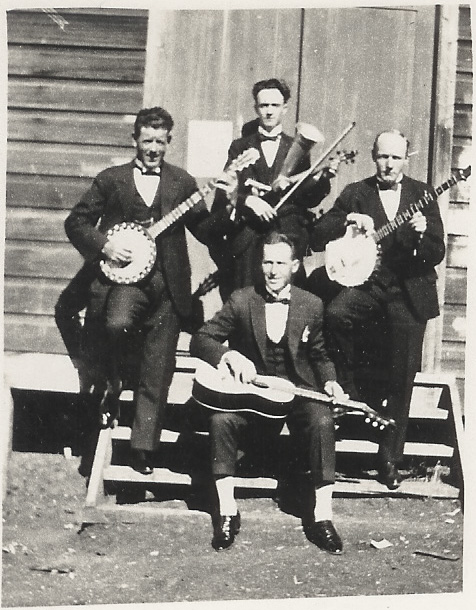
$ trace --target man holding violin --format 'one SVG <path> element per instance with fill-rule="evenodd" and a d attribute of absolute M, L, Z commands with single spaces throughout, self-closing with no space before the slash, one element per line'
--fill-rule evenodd
<path fill-rule="evenodd" d="M 248 168 L 226 186 L 225 190 L 218 190 L 212 208 L 212 212 L 226 208 L 230 211 L 231 222 L 226 233 L 216 243 L 212 254 L 220 272 L 220 292 L 224 302 L 234 289 L 254 284 L 260 277 L 257 250 L 259 239 L 273 228 L 289 236 L 296 245 L 298 257 L 301 261 L 308 247 L 309 209 L 319 204 L 330 193 L 330 177 L 334 174 L 325 171 L 308 178 L 278 211 L 275 206 L 291 183 L 288 177 L 281 174 L 294 140 L 283 132 L 282 121 L 287 111 L 291 91 L 284 81 L 273 78 L 257 82 L 252 89 L 258 121 L 257 131 L 233 141 L 230 147 L 227 164 L 245 149 L 251 147 L 260 150 L 260 157 L 255 165 Z M 310 168 L 310 154 L 304 153 L 297 161 L 291 173 L 298 174 Z M 306 277 L 302 266 L 296 275 L 295 284 L 301 284 Z"/>

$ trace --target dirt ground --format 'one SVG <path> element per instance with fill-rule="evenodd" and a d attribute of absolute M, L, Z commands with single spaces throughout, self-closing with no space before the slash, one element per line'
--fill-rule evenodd
<path fill-rule="evenodd" d="M 281 511 L 272 498 L 241 498 L 239 503 L 242 514 L 242 531 L 231 549 L 217 553 L 211 548 L 211 526 L 208 514 L 188 510 L 182 500 L 162 501 L 160 514 L 137 515 L 130 510 L 116 514 L 107 513 L 107 521 L 82 527 L 85 480 L 78 472 L 79 458 L 67 459 L 61 454 L 15 452 L 10 458 L 7 493 L 3 508 L 3 607 L 35 607 L 39 606 L 177 602 L 208 600 L 247 600 L 450 593 L 462 592 L 462 559 L 463 517 L 458 500 L 426 498 L 336 498 L 334 502 L 334 521 L 344 541 L 345 553 L 340 557 L 331 556 L 311 545 L 304 537 L 299 519 Z M 373 542 L 388 541 L 389 547 L 377 549 Z"/>

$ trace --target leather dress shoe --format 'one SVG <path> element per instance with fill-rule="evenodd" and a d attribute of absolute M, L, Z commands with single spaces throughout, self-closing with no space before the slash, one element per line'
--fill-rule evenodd
<path fill-rule="evenodd" d="M 335 555 L 343 554 L 343 545 L 341 539 L 330 520 L 324 520 L 322 521 L 315 522 L 304 528 L 305 535 L 309 541 L 328 553 Z"/>
<path fill-rule="evenodd" d="M 131 457 L 130 464 L 133 469 L 138 472 L 145 475 L 149 475 L 153 473 L 152 459 L 148 451 L 143 450 L 131 449 Z"/>
<path fill-rule="evenodd" d="M 385 462 L 378 468 L 378 476 L 377 480 L 384 485 L 386 485 L 388 489 L 393 490 L 397 489 L 400 485 L 402 480 L 399 472 L 397 468 L 393 462 Z"/>
<path fill-rule="evenodd" d="M 226 516 L 220 515 L 214 526 L 214 534 L 212 540 L 212 547 L 217 551 L 229 548 L 233 543 L 236 535 L 239 533 L 241 525 L 241 518 L 239 510 L 236 515 L 231 516 L 225 515 Z"/>

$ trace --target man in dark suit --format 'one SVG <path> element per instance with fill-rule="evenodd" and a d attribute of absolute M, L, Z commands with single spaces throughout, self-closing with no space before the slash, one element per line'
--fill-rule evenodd
<path fill-rule="evenodd" d="M 287 105 L 290 98 L 290 89 L 284 81 L 273 78 L 257 82 L 252 90 L 257 116 L 257 125 L 249 129 L 250 134 L 233 141 L 230 146 L 227 165 L 238 155 L 249 147 L 257 148 L 261 153 L 257 163 L 243 171 L 237 178 L 236 189 L 227 197 L 222 189 L 217 191 L 212 211 L 224 209 L 232 203 L 232 223 L 223 238 L 214 245 L 213 256 L 220 272 L 220 289 L 222 300 L 226 300 L 234 289 L 251 285 L 260 277 L 258 245 L 261 238 L 272 229 L 280 231 L 292 238 L 296 245 L 298 256 L 302 259 L 308 247 L 309 208 L 315 207 L 330 191 L 330 173 L 326 171 L 307 179 L 277 212 L 274 207 L 290 183 L 279 175 L 294 139 L 282 131 L 282 121 L 287 111 Z M 297 174 L 310 167 L 310 158 L 307 152 L 298 161 L 292 173 Z M 265 193 L 258 188 L 246 184 L 248 178 L 276 189 L 270 193 Z M 305 280 L 305 270 L 301 267 L 295 279 L 296 284 Z"/>
<path fill-rule="evenodd" d="M 352 224 L 363 233 L 372 233 L 405 211 L 413 210 L 409 222 L 399 223 L 380 241 L 381 253 L 379 264 L 366 282 L 356 287 L 342 289 L 326 308 L 325 322 L 329 337 L 329 349 L 336 366 L 339 381 L 352 398 L 359 399 L 354 383 L 354 329 L 358 329 L 364 321 L 384 316 L 389 329 L 389 371 L 385 415 L 396 420 L 396 427 L 387 429 L 379 445 L 378 462 L 379 480 L 391 489 L 398 488 L 401 479 L 397 466 L 403 455 L 413 383 L 416 372 L 420 370 L 423 339 L 427 320 L 436 317 L 439 313 L 435 266 L 442 261 L 445 251 L 443 226 L 437 203 L 432 199 L 420 212 L 410 207 L 432 189 L 425 184 L 404 175 L 407 163 L 409 142 L 406 137 L 396 130 L 381 132 L 375 139 L 372 154 L 377 174 L 364 180 L 348 185 L 337 199 L 333 208 L 318 221 L 311 239 L 311 246 L 316 250 L 322 250 L 329 241 L 337 239 L 345 233 L 347 225 Z"/>
<path fill-rule="evenodd" d="M 85 323 L 89 353 L 103 375 L 103 387 L 101 405 L 101 425 L 105 427 L 112 425 L 117 417 L 126 357 L 130 346 L 129 339 L 139 333 L 142 338 L 141 353 L 135 391 L 135 416 L 131 434 L 132 467 L 145 474 L 152 472 L 153 453 L 158 447 L 168 393 L 175 366 L 175 352 L 181 325 L 190 315 L 192 306 L 190 280 L 191 273 L 185 234 L 185 225 L 201 242 L 206 242 L 215 219 L 211 218 L 202 200 L 185 215 L 183 221 L 156 238 L 157 260 L 149 276 L 135 284 L 125 285 L 114 284 L 99 271 L 91 285 Z M 195 179 L 183 170 L 163 160 L 171 139 L 172 117 L 162 107 L 142 109 L 136 117 L 133 136 L 136 149 L 136 158 L 127 164 L 109 168 L 101 172 L 65 221 L 65 228 L 70 241 L 87 260 L 97 263 L 104 258 L 120 265 L 131 261 L 131 250 L 118 234 L 107 237 L 106 232 L 117 223 L 134 221 L 146 227 L 168 214 L 198 189 Z"/>
<path fill-rule="evenodd" d="M 261 262 L 263 280 L 259 284 L 235 291 L 222 309 L 193 336 L 190 347 L 191 353 L 218 368 L 224 378 L 231 376 L 241 383 L 250 384 L 258 374 L 274 375 L 310 389 L 323 389 L 329 395 L 339 399 L 345 398 L 342 389 L 336 381 L 335 369 L 325 350 L 322 329 L 323 306 L 320 299 L 290 284 L 299 264 L 294 244 L 286 235 L 273 232 L 263 240 Z M 335 478 L 335 443 L 333 418 L 328 405 L 311 399 L 295 397 L 286 420 L 290 433 L 302 455 L 306 471 L 310 472 L 313 490 L 309 513 L 303 516 L 304 530 L 309 540 L 330 553 L 339 554 L 342 550 L 342 543 L 332 523 L 332 491 Z M 240 528 L 240 517 L 234 497 L 234 477 L 239 443 L 247 429 L 258 430 L 262 443 L 266 446 L 265 433 L 278 435 L 284 420 L 267 420 L 259 414 L 244 412 L 212 412 L 210 419 L 212 470 L 216 483 L 220 517 L 215 519 L 212 545 L 217 550 L 230 547 Z"/>

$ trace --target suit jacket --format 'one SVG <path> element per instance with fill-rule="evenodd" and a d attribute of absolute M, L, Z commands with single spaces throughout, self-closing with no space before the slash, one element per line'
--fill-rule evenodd
<path fill-rule="evenodd" d="M 238 176 L 238 186 L 237 215 L 234 230 L 230 231 L 231 239 L 226 247 L 231 248 L 233 254 L 241 254 L 252 242 L 256 233 L 265 233 L 270 229 L 269 225 L 256 219 L 253 213 L 244 206 L 244 201 L 251 191 L 250 187 L 245 186 L 246 179 L 250 178 L 270 186 L 279 174 L 294 139 L 285 133 L 281 135 L 279 146 L 273 165 L 269 169 L 262 151 L 258 132 L 233 141 L 230 145 L 226 167 L 240 154 L 248 148 L 255 148 L 260 152 L 260 156 L 256 163 L 244 169 Z M 282 220 L 283 226 L 278 228 L 286 232 L 287 225 L 291 226 L 292 220 L 285 217 L 294 217 L 301 214 L 308 208 L 315 207 L 330 191 L 330 181 L 324 174 L 319 181 L 310 180 L 300 186 L 296 193 L 280 208 L 279 215 Z M 216 194 L 212 210 L 222 209 L 228 203 L 225 194 L 219 190 Z M 293 173 L 300 173 L 310 167 L 310 155 L 305 154 L 294 169 Z"/>
<path fill-rule="evenodd" d="M 109 168 L 99 173 L 92 185 L 73 209 L 65 221 L 65 230 L 71 242 L 88 261 L 95 261 L 101 259 L 101 251 L 107 240 L 105 233 L 118 222 L 134 221 L 132 201 L 138 196 L 133 177 L 134 161 L 126 164 Z M 191 306 L 190 267 L 184 227 L 186 226 L 200 241 L 206 243 L 211 227 L 218 217 L 211 218 L 206 208 L 205 203 L 201 202 L 186 214 L 183 219 L 156 239 L 157 252 L 172 299 L 178 313 L 185 317 L 190 314 Z M 150 210 L 155 221 L 170 212 L 197 190 L 196 180 L 182 169 L 163 161 L 159 186 Z"/>
<path fill-rule="evenodd" d="M 218 365 L 223 354 L 230 349 L 237 350 L 255 363 L 258 374 L 267 374 L 265 361 L 267 337 L 266 333 L 265 300 L 259 287 L 250 286 L 234 292 L 223 308 L 192 337 L 190 348 L 191 355 L 201 358 L 214 366 Z M 319 298 L 292 285 L 287 327 L 287 336 L 290 355 L 296 378 L 290 381 L 311 388 L 319 388 L 328 380 L 336 380 L 335 368 L 326 352 L 322 330 L 323 320 L 323 304 Z M 229 348 L 223 345 L 224 341 L 229 341 Z"/>
<path fill-rule="evenodd" d="M 405 292 L 418 318 L 424 321 L 437 316 L 439 312 L 436 284 L 437 277 L 435 266 L 442 261 L 445 253 L 444 232 L 442 221 L 437 203 L 432 201 L 422 210 L 427 220 L 427 228 L 421 238 L 406 222 L 380 242 L 382 253 L 381 266 L 369 279 L 385 287 L 395 276 Z M 316 223 L 310 242 L 313 250 L 323 250 L 327 243 L 342 236 L 345 232 L 345 220 L 348 213 L 353 212 L 367 214 L 374 219 L 376 230 L 388 222 L 379 194 L 376 177 L 373 176 L 364 180 L 348 185 L 337 199 L 333 208 Z M 402 181 L 401 197 L 397 215 L 407 209 L 432 188 L 424 183 L 405 176 Z"/>

